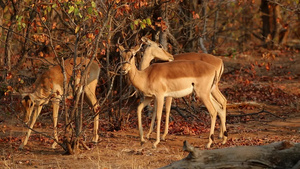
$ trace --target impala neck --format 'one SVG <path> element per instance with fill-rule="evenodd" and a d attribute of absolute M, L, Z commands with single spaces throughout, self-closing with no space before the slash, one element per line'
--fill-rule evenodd
<path fill-rule="evenodd" d="M 135 64 L 135 57 L 133 57 L 130 61 L 130 65 L 131 67 L 129 71 L 128 72 L 129 78 L 131 82 L 138 90 L 143 91 L 143 87 L 144 83 L 142 82 L 146 79 L 144 78 L 143 77 L 143 71 L 138 70 Z"/>
<path fill-rule="evenodd" d="M 140 66 L 140 70 L 143 70 L 147 68 L 148 66 L 149 68 L 150 62 L 155 58 L 152 57 L 151 52 L 148 52 L 150 51 L 146 49 L 142 58 L 141 65 Z"/>

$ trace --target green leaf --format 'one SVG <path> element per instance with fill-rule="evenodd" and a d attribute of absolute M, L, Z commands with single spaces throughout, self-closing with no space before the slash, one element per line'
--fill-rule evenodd
<path fill-rule="evenodd" d="M 93 12 L 93 8 L 92 7 L 88 7 L 87 12 L 88 10 L 88 14 L 92 14 Z"/>
<path fill-rule="evenodd" d="M 49 14 L 51 11 L 51 7 L 49 6 L 47 6 L 47 10 Z"/>
<path fill-rule="evenodd" d="M 141 25 L 140 25 L 142 29 L 146 28 L 146 27 L 145 23 L 141 23 Z"/>
<path fill-rule="evenodd" d="M 18 16 L 17 14 L 16 18 L 18 22 L 22 22 L 21 21 L 23 17 L 24 16 Z"/>
<path fill-rule="evenodd" d="M 74 11 L 75 16 L 79 15 L 79 11 L 80 12 L 78 8 L 75 8 Z"/>
<path fill-rule="evenodd" d="M 151 19 L 148 17 L 146 20 L 146 22 L 149 26 L 152 25 Z"/>
<path fill-rule="evenodd" d="M 55 2 L 52 6 L 52 8 L 56 8 L 57 6 L 57 4 Z"/>
<path fill-rule="evenodd" d="M 75 9 L 74 6 L 70 6 L 69 9 L 68 14 L 72 13 L 74 10 Z"/>
<path fill-rule="evenodd" d="M 133 30 L 134 30 L 134 26 L 131 22 L 130 24 L 130 28 Z"/>
<path fill-rule="evenodd" d="M 96 5 L 94 1 L 92 1 L 91 4 L 93 8 L 96 8 Z"/>
<path fill-rule="evenodd" d="M 80 5 L 84 2 L 80 1 L 76 1 L 75 3 L 76 5 Z"/>
<path fill-rule="evenodd" d="M 86 20 L 90 19 L 90 16 L 86 16 L 84 19 L 84 21 L 88 21 Z"/>
<path fill-rule="evenodd" d="M 134 25 L 138 25 L 140 20 L 138 19 L 134 21 Z"/>

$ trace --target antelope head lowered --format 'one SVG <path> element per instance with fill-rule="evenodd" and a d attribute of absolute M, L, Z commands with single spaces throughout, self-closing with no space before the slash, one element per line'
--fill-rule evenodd
<path fill-rule="evenodd" d="M 35 88 L 33 92 L 25 94 L 23 94 L 22 98 L 21 103 L 24 109 L 24 122 L 29 124 L 29 128 L 27 132 L 26 136 L 19 148 L 22 149 L 27 143 L 33 127 L 41 111 L 42 107 L 50 101 L 52 102 L 53 108 L 53 119 L 54 135 L 55 141 L 52 146 L 53 149 L 57 144 L 58 139 L 57 130 L 57 122 L 58 118 L 59 104 L 62 98 L 63 90 L 63 83 L 64 79 L 60 65 L 58 65 L 51 68 L 45 72 L 36 80 L 35 84 Z M 95 93 L 97 83 L 100 72 L 100 67 L 97 63 L 93 61 L 88 69 L 87 82 L 83 92 L 85 93 L 85 100 L 94 111 L 96 114 L 99 110 L 99 107 Z M 67 85 L 69 82 L 73 71 L 74 65 L 74 59 L 68 59 L 64 61 L 66 76 L 67 74 Z M 76 66 L 75 64 L 77 70 L 83 69 L 83 71 L 90 61 L 90 59 L 84 58 L 77 58 L 76 61 Z M 94 122 L 94 131 L 93 142 L 97 142 L 98 138 L 98 134 L 97 134 L 99 119 L 98 121 L 99 115 L 96 115 Z M 80 75 L 75 78 L 75 86 L 82 92 L 82 85 L 79 85 L 80 79 Z"/>

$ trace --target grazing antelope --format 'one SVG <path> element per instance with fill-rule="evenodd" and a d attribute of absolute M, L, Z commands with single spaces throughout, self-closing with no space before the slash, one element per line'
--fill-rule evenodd
<path fill-rule="evenodd" d="M 209 54 L 201 53 L 196 53 L 192 52 L 194 53 L 185 53 L 174 55 L 174 61 L 187 60 L 199 60 L 210 64 L 214 66 L 216 71 L 217 75 L 215 90 L 212 90 L 212 94 L 219 104 L 221 104 L 223 111 L 217 113 L 222 113 L 225 114 L 218 117 L 222 117 L 221 122 L 222 124 L 222 121 L 226 122 L 226 108 L 227 100 L 220 91 L 218 87 L 219 82 L 224 69 L 224 65 L 222 59 L 219 58 Z M 140 70 L 144 70 L 145 69 L 149 66 L 151 61 L 154 59 L 160 59 L 158 60 L 168 61 L 168 57 L 164 54 L 159 51 L 163 50 L 161 45 L 153 41 L 152 41 L 145 37 L 141 37 L 143 38 L 141 39 L 147 46 L 143 55 L 143 58 L 140 65 Z M 168 134 L 169 120 L 169 116 L 171 107 L 172 97 L 167 97 L 166 100 L 166 115 L 165 130 L 161 140 L 165 140 L 165 136 Z M 151 122 L 150 129 L 146 137 L 149 138 L 152 131 L 153 131 L 155 116 L 156 115 L 154 112 Z M 227 138 L 227 134 L 221 125 L 219 136 L 219 138 L 223 138 L 225 133 Z M 225 138 L 224 138 L 223 142 L 225 145 L 226 141 Z M 160 55 L 155 54 L 160 52 Z"/>
<path fill-rule="evenodd" d="M 131 82 L 139 91 L 143 92 L 145 98 L 141 104 L 137 107 L 138 123 L 139 131 L 141 143 L 145 142 L 143 135 L 143 131 L 141 123 L 141 112 L 145 105 L 148 105 L 153 98 L 155 98 L 157 122 L 157 135 L 156 140 L 153 146 L 155 149 L 160 141 L 160 128 L 163 104 L 164 104 L 164 97 L 174 97 L 176 98 L 183 97 L 195 91 L 196 95 L 201 99 L 209 111 L 211 118 L 211 126 L 209 140 L 207 147 L 210 147 L 214 139 L 213 135 L 215 126 L 217 112 L 223 111 L 220 105 L 212 96 L 211 93 L 215 88 L 217 76 L 214 66 L 201 61 L 176 61 L 164 63 L 153 64 L 144 70 L 140 71 L 135 65 L 135 53 L 140 50 L 140 45 L 130 50 L 126 50 L 121 46 L 119 46 L 121 55 L 124 60 L 122 70 L 123 73 L 128 75 Z M 226 133 L 225 123 L 223 120 L 222 126 L 224 130 L 224 133 Z M 225 114 L 219 113 L 220 117 Z"/>
<path fill-rule="evenodd" d="M 22 149 L 27 143 L 33 127 L 40 113 L 43 106 L 47 104 L 51 100 L 53 107 L 53 119 L 54 133 L 54 137 L 58 142 L 57 127 L 58 114 L 59 108 L 59 104 L 62 98 L 63 90 L 63 85 L 64 79 L 61 67 L 58 65 L 51 68 L 45 72 L 36 80 L 35 85 L 35 90 L 31 93 L 27 93 L 22 95 L 22 100 L 21 102 L 24 109 L 24 122 L 29 124 L 30 129 L 28 129 L 26 136 L 19 148 Z M 96 114 L 99 110 L 99 107 L 95 93 L 97 83 L 100 72 L 100 67 L 96 62 L 92 62 L 91 66 L 89 68 L 87 76 L 87 81 L 86 86 L 84 92 L 85 93 L 84 98 L 85 100 L 93 110 Z M 69 83 L 71 76 L 73 72 L 74 64 L 74 59 L 68 59 L 64 61 L 65 68 L 65 72 L 67 77 L 67 84 Z M 90 60 L 86 58 L 76 58 L 76 70 L 84 70 Z M 97 132 L 99 120 L 99 115 L 97 115 L 94 120 L 93 142 L 98 142 L 98 136 Z M 80 75 L 75 76 L 75 87 L 82 90 L 83 89 L 78 87 L 80 80 Z M 55 141 L 52 145 L 53 149 L 57 144 Z"/>

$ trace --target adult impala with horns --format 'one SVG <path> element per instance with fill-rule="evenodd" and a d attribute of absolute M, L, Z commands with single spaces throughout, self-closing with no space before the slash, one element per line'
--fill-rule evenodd
<path fill-rule="evenodd" d="M 213 97 L 217 100 L 222 107 L 223 112 L 217 112 L 225 115 L 218 116 L 222 117 L 221 122 L 226 120 L 226 107 L 227 101 L 226 99 L 220 91 L 218 87 L 219 82 L 224 69 L 224 65 L 222 59 L 212 55 L 204 53 L 198 53 L 193 52 L 189 53 L 184 53 L 173 55 L 174 61 L 187 60 L 199 60 L 210 64 L 215 67 L 216 75 L 217 73 L 217 78 L 215 88 L 212 92 Z M 164 50 L 161 45 L 155 42 L 150 40 L 146 37 L 142 37 L 142 39 L 141 39 L 146 45 L 145 51 L 140 65 L 140 70 L 144 70 L 145 69 L 149 66 L 151 61 L 154 59 L 166 61 L 170 61 L 169 60 L 166 54 L 165 54 L 160 51 L 164 51 Z M 161 140 L 165 140 L 165 138 L 168 132 L 169 122 L 169 117 L 171 106 L 172 101 L 172 97 L 167 97 L 165 106 L 166 108 L 166 115 L 165 130 Z M 151 122 L 150 129 L 146 137 L 149 138 L 154 126 L 155 114 L 154 112 Z M 219 139 L 224 137 L 224 132 L 221 124 L 221 126 L 219 135 Z"/>
<path fill-rule="evenodd" d="M 209 138 L 209 141 L 206 147 L 210 147 L 214 139 L 213 135 L 214 133 L 217 112 L 222 111 L 222 109 L 218 102 L 213 98 L 211 93 L 215 88 L 217 76 L 214 66 L 201 61 L 176 61 L 164 63 L 154 64 L 145 69 L 146 70 L 139 71 L 135 65 L 135 53 L 140 50 L 140 45 L 130 50 L 126 50 L 121 46 L 119 46 L 121 55 L 124 61 L 123 62 L 122 72 L 128 75 L 131 82 L 134 86 L 146 96 L 144 101 L 139 105 L 137 110 L 138 120 L 138 124 L 141 142 L 144 143 L 143 132 L 141 122 L 141 114 L 142 108 L 150 102 L 154 97 L 156 102 L 157 132 L 157 136 L 153 146 L 155 149 L 160 141 L 160 130 L 162 111 L 165 97 L 173 97 L 177 98 L 185 96 L 195 91 L 197 97 L 201 99 L 209 111 L 211 118 L 211 126 Z M 224 140 L 226 143 L 227 135 L 225 121 L 221 124 L 224 131 Z"/>
<path fill-rule="evenodd" d="M 19 148 L 22 149 L 27 143 L 33 127 L 40 113 L 43 106 L 47 104 L 51 100 L 53 107 L 53 117 L 54 137 L 56 141 L 58 141 L 57 128 L 58 113 L 59 109 L 59 104 L 62 98 L 64 88 L 63 87 L 64 78 L 61 67 L 58 65 L 51 68 L 45 72 L 36 80 L 35 84 L 35 88 L 33 92 L 29 93 L 23 94 L 21 103 L 24 109 L 24 122 L 29 124 L 29 128 L 27 132 L 26 136 Z M 83 92 L 85 93 L 85 100 L 93 110 L 97 114 L 99 107 L 95 93 L 97 83 L 100 72 L 100 67 L 96 62 L 92 61 L 90 66 L 88 70 L 87 79 L 86 85 Z M 64 61 L 65 68 L 65 72 L 67 77 L 67 84 L 69 84 L 70 79 L 73 72 L 74 64 L 75 64 L 73 59 L 68 59 Z M 86 69 L 91 59 L 83 58 L 77 58 L 75 67 L 77 71 Z M 96 115 L 94 122 L 94 131 L 93 142 L 98 142 L 98 135 L 97 133 L 99 120 L 99 115 Z M 79 72 L 79 75 L 74 79 L 75 83 L 75 90 L 82 90 L 83 85 L 79 84 L 81 76 Z M 53 149 L 57 144 L 55 141 L 52 146 Z"/>

